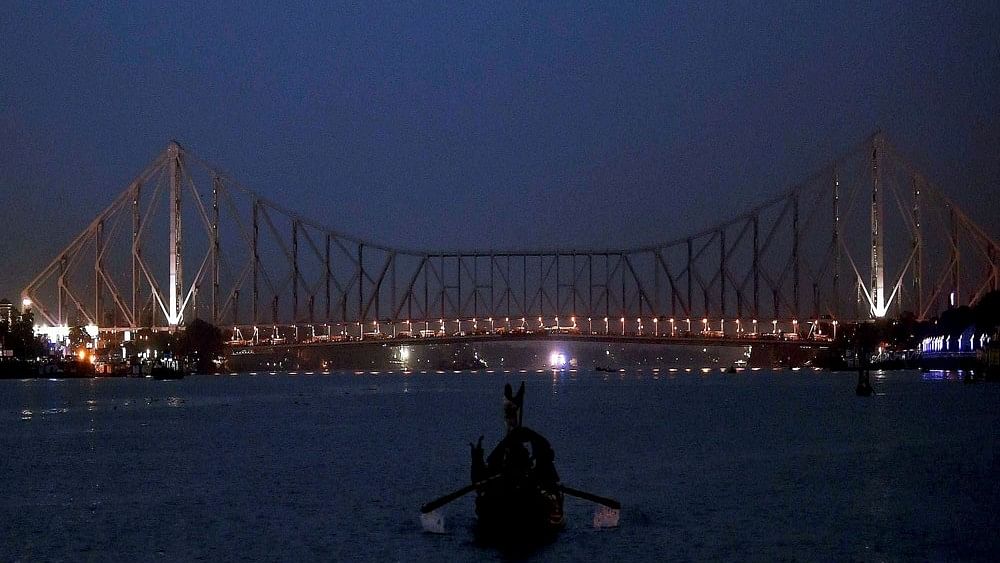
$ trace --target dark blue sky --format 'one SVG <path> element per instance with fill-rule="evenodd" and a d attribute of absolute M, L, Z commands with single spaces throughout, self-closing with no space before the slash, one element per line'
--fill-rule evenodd
<path fill-rule="evenodd" d="M 1000 174 L 1000 13 L 997 2 L 825 3 L 819 6 L 731 3 L 512 3 L 294 5 L 290 2 L 152 3 L 90 7 L 46 2 L 4 3 L 0 16 L 0 257 L 0 296 L 13 296 L 173 138 L 257 191 L 346 232 L 391 245 L 426 248 L 625 247 L 673 238 L 758 202 L 804 176 L 879 127 L 996 236 Z"/>

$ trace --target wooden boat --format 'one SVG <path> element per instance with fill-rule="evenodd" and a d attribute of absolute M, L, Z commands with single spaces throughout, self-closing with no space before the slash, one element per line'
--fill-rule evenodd
<path fill-rule="evenodd" d="M 563 509 L 564 497 L 554 465 L 554 453 L 546 438 L 523 425 L 512 428 L 483 464 L 481 447 L 473 450 L 473 479 L 481 483 L 476 489 L 477 537 L 492 543 L 531 543 L 551 539 L 564 527 L 565 521 Z"/>
<path fill-rule="evenodd" d="M 564 526 L 563 495 L 553 461 L 554 453 L 547 439 L 536 432 L 522 425 L 524 383 L 515 396 L 508 384 L 505 388 L 505 419 L 508 429 L 507 434 L 484 461 L 481 441 L 472 448 L 472 478 L 476 485 L 477 537 L 490 543 L 515 544 L 533 543 L 553 538 Z"/>
<path fill-rule="evenodd" d="M 443 516 L 436 509 L 472 491 L 476 491 L 475 508 L 477 519 L 475 534 L 478 541 L 507 551 L 524 553 L 553 540 L 565 526 L 564 495 L 570 495 L 597 503 L 602 511 L 594 519 L 594 527 L 614 527 L 618 525 L 618 513 L 621 507 L 618 501 L 562 485 L 554 466 L 554 453 L 548 441 L 538 433 L 522 425 L 524 386 L 523 382 L 517 394 L 513 394 L 509 383 L 504 390 L 504 412 L 507 434 L 485 460 L 481 436 L 476 444 L 470 444 L 472 457 L 471 483 L 453 492 L 427 503 L 421 507 L 421 522 L 426 532 L 445 533 Z"/>

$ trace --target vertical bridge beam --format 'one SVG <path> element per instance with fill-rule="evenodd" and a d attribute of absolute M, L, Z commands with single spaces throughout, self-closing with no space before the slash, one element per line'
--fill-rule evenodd
<path fill-rule="evenodd" d="M 839 285 L 841 253 L 840 230 L 840 186 L 838 173 L 834 169 L 833 186 L 833 226 L 832 241 L 834 256 L 833 278 L 832 287 L 833 296 L 832 311 L 835 319 L 839 319 L 840 313 L 840 296 Z"/>
<path fill-rule="evenodd" d="M 792 251 L 793 273 L 793 298 L 792 309 L 793 316 L 796 320 L 800 315 L 800 270 L 799 247 L 800 234 L 799 223 L 799 201 L 798 192 L 792 195 L 793 216 L 792 223 Z"/>
<path fill-rule="evenodd" d="M 916 320 L 923 320 L 922 260 L 923 246 L 921 226 L 919 178 L 914 174 L 913 181 L 913 205 L 912 212 L 913 234 L 912 243 L 914 256 L 913 277 L 913 290 L 915 301 L 915 310 L 920 317 Z"/>
<path fill-rule="evenodd" d="M 132 311 L 132 321 L 130 328 L 135 329 L 143 323 L 139 318 L 140 312 L 140 279 L 141 273 L 139 265 L 140 255 L 141 251 L 139 237 L 139 230 L 141 225 L 140 206 L 141 186 L 141 182 L 137 182 L 133 185 L 132 192 L 132 250 L 131 254 L 132 266 L 132 297 L 131 301 Z"/>
<path fill-rule="evenodd" d="M 259 208 L 260 204 L 258 199 L 253 198 L 252 203 L 252 238 L 251 243 L 252 265 L 252 321 L 255 326 L 259 323 L 259 271 L 260 267 L 259 248 Z"/>
<path fill-rule="evenodd" d="M 220 265 L 221 255 L 220 251 L 219 230 L 220 211 L 219 210 L 219 196 L 222 185 L 221 177 L 213 176 L 213 195 L 212 238 L 212 270 L 213 274 L 212 285 L 212 322 L 216 324 L 221 323 L 219 305 L 220 277 Z"/>
<path fill-rule="evenodd" d="M 182 243 L 182 213 L 181 186 L 182 182 L 181 149 L 177 142 L 172 141 L 168 147 L 168 155 L 170 166 L 170 196 L 171 200 L 170 211 L 169 256 L 170 265 L 169 274 L 169 305 L 167 322 L 171 330 L 175 329 L 181 320 L 181 315 L 179 299 L 183 296 Z"/>
<path fill-rule="evenodd" d="M 873 142 L 872 159 L 872 177 L 871 226 L 871 284 L 870 288 L 871 302 L 871 315 L 875 318 L 885 317 L 886 309 L 884 291 L 884 233 L 882 199 L 879 182 L 878 157 L 878 145 L 880 136 L 877 134 Z"/>

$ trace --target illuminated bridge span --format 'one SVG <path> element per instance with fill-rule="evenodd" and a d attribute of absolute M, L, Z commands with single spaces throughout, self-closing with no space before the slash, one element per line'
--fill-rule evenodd
<path fill-rule="evenodd" d="M 354 337 L 516 333 L 545 329 L 602 334 L 732 337 L 782 333 L 804 338 L 827 333 L 840 322 L 911 310 L 920 319 L 934 316 L 949 305 L 968 304 L 998 285 L 998 244 L 876 132 L 802 182 L 754 208 L 702 231 L 651 246 L 623 249 L 522 250 L 499 252 L 400 249 L 361 240 L 256 194 L 173 142 L 23 290 L 39 320 L 52 326 L 97 325 L 103 330 L 174 328 L 198 317 L 228 328 L 241 338 L 335 340 L 346 334 Z"/>

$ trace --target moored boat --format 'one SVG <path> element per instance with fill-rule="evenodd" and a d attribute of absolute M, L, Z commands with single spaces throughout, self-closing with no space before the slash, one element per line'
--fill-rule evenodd
<path fill-rule="evenodd" d="M 151 374 L 154 379 L 161 380 L 176 380 L 183 379 L 185 374 L 177 360 L 166 360 L 156 364 L 151 369 Z"/>

